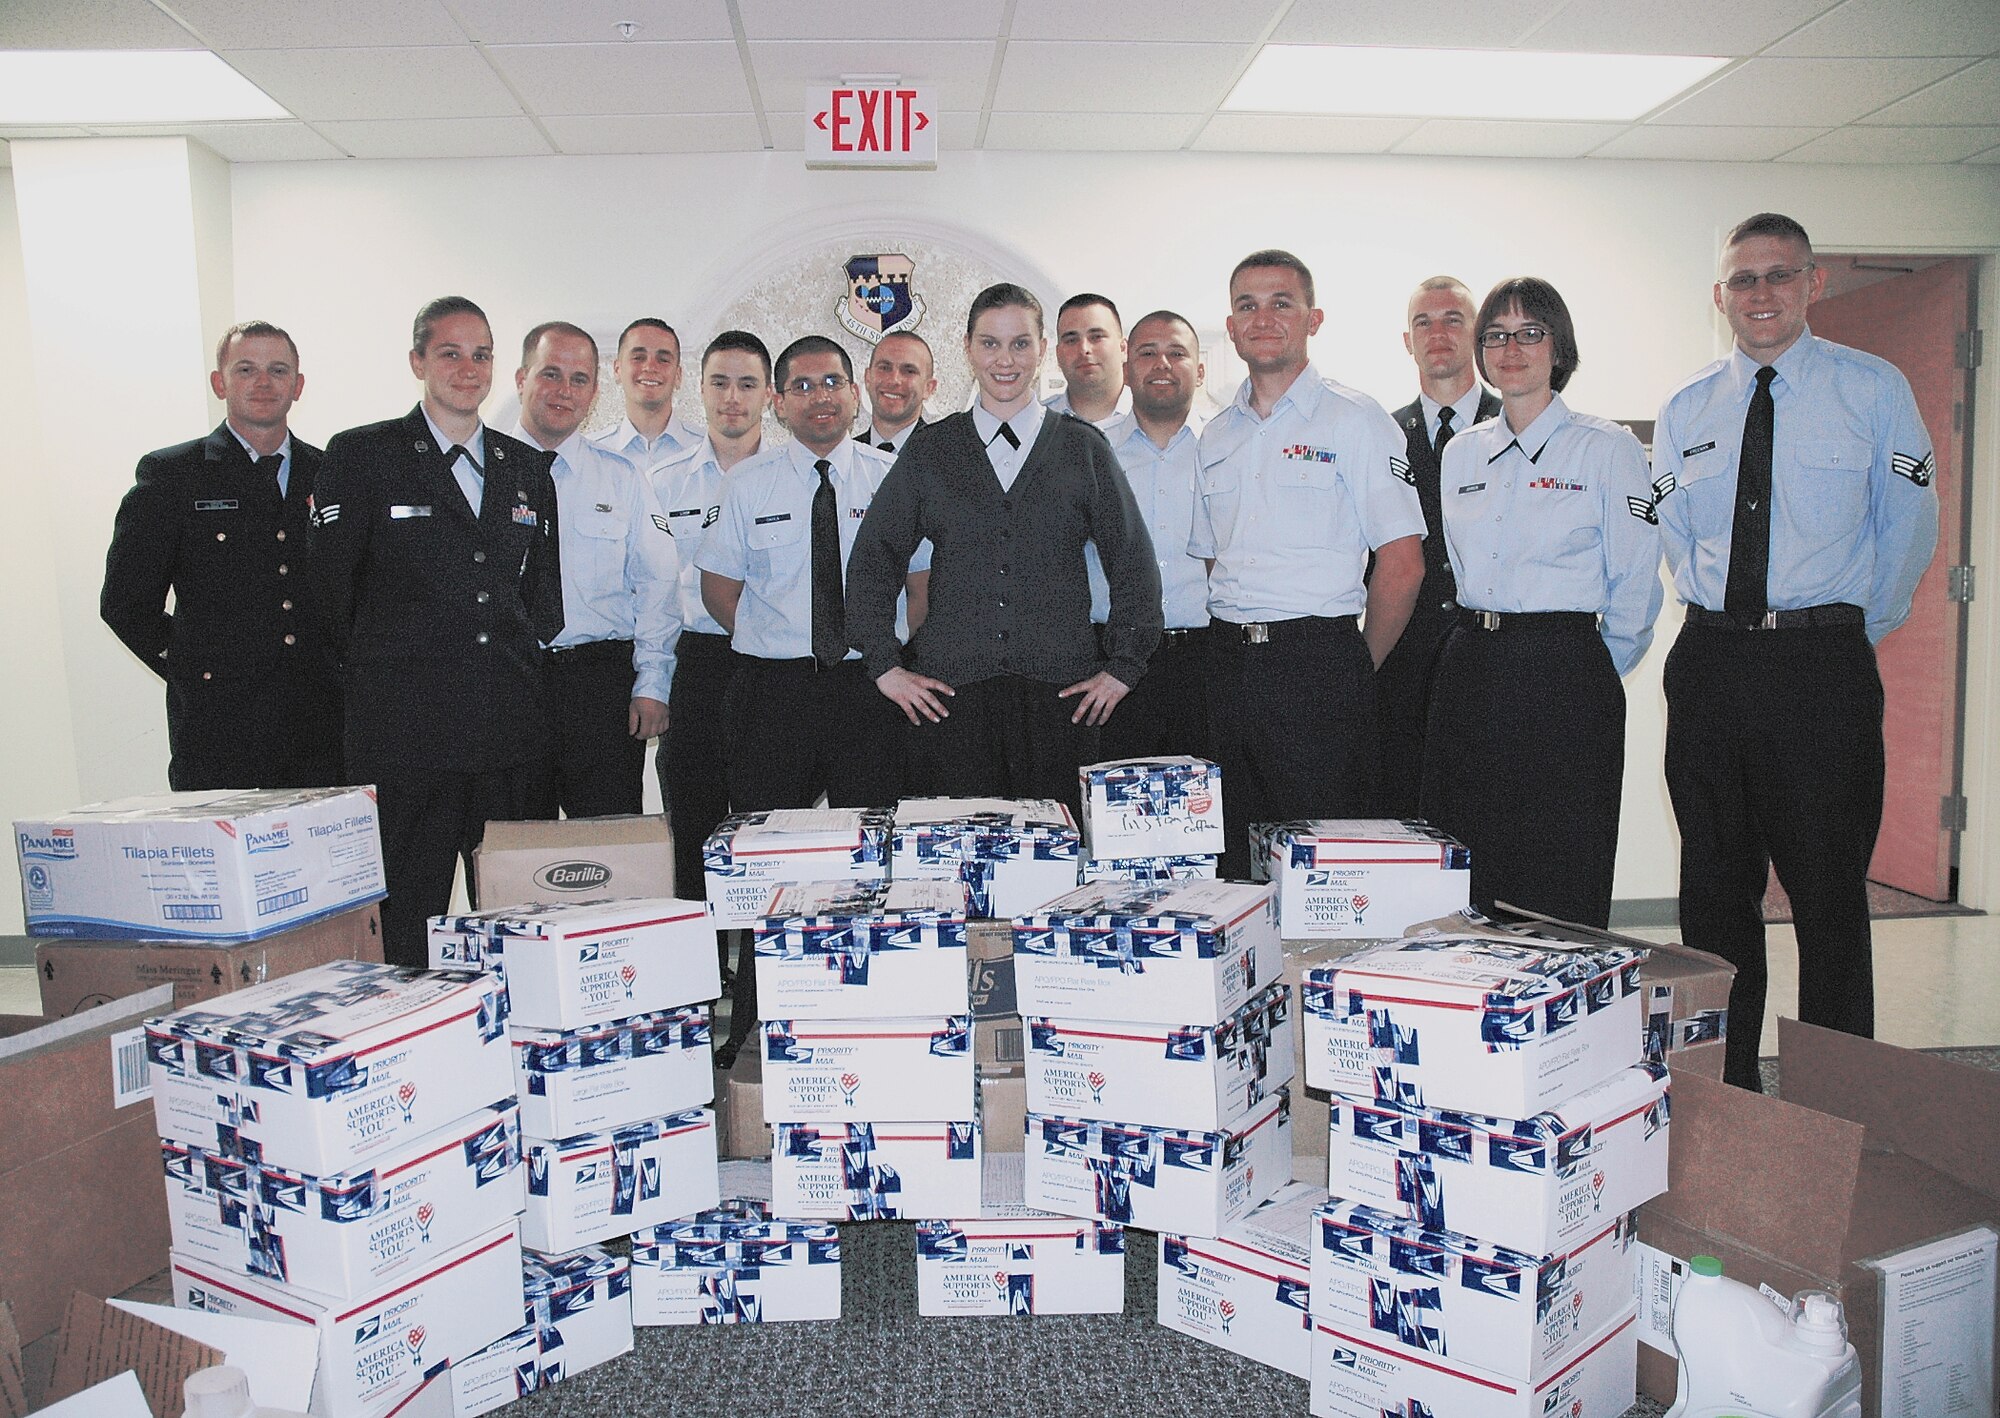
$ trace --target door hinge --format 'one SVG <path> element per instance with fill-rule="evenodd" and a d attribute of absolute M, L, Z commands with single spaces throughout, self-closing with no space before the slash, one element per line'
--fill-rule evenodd
<path fill-rule="evenodd" d="M 1958 367 L 1969 370 L 1980 368 L 1983 356 L 1983 330 L 1976 328 L 1958 332 L 1956 339 L 1956 359 Z"/>
<path fill-rule="evenodd" d="M 1940 799 L 1940 829 L 1947 832 L 1962 833 L 1968 829 L 1968 799 L 1963 795 L 1946 795 Z"/>
<path fill-rule="evenodd" d="M 1968 564 L 1948 567 L 1947 594 L 1949 603 L 1970 604 L 1975 598 L 1975 567 Z"/>

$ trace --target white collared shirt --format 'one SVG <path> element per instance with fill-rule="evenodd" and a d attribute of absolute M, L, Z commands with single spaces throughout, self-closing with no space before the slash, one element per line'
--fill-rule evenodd
<path fill-rule="evenodd" d="M 887 438 L 871 423 L 859 440 L 887 454 L 892 458 L 900 454 L 914 432 L 925 421 L 920 417 Z M 885 441 L 892 446 L 884 449 L 879 446 Z"/>
<path fill-rule="evenodd" d="M 1477 422 L 1478 407 L 1484 391 L 1483 387 L 1476 379 L 1466 393 L 1450 405 L 1453 410 L 1452 428 L 1454 436 L 1463 433 Z M 1426 394 L 1420 393 L 1420 401 L 1429 443 L 1435 449 L 1440 426 L 1439 413 L 1443 406 Z"/>
<path fill-rule="evenodd" d="M 484 471 L 487 461 L 485 453 L 485 432 L 483 421 L 476 426 L 472 435 L 461 444 L 445 435 L 432 418 L 427 407 L 421 406 L 425 420 L 441 454 L 447 454 L 455 446 L 462 446 L 470 457 L 454 457 L 450 466 L 453 476 L 466 498 L 476 519 L 479 514 L 483 497 Z"/>
<path fill-rule="evenodd" d="M 676 417 L 671 417 L 658 439 L 649 439 L 639 431 L 628 416 L 614 429 L 591 440 L 598 446 L 622 457 L 650 478 L 666 463 L 672 461 L 703 440 L 703 436 Z"/>
<path fill-rule="evenodd" d="M 1151 537 L 1161 578 L 1164 622 L 1166 629 L 1194 628 L 1209 624 L 1207 571 L 1202 561 L 1187 552 L 1194 517 L 1199 473 L 1198 445 L 1203 420 L 1193 413 L 1162 450 L 1152 441 L 1132 414 L 1113 422 L 1106 435 L 1124 472 Z M 1108 586 L 1093 542 L 1086 547 L 1086 564 L 1091 586 L 1093 621 L 1102 625 L 1109 613 Z"/>
<path fill-rule="evenodd" d="M 1129 415 L 1132 407 L 1132 395 L 1129 387 L 1122 387 L 1112 413 L 1098 420 L 1084 420 L 1108 434 L 1114 426 Z M 1075 411 L 1070 401 L 1068 390 L 1064 390 L 1043 401 L 1044 407 L 1055 413 L 1068 414 L 1080 418 L 1084 417 Z"/>
<path fill-rule="evenodd" d="M 288 431 L 276 453 L 281 459 L 277 480 L 281 497 L 288 495 L 290 473 L 292 466 L 292 438 Z M 225 425 L 254 465 L 263 455 L 258 453 L 233 426 L 225 421 Z"/>
<path fill-rule="evenodd" d="M 711 440 L 705 436 L 652 470 L 649 479 L 677 551 L 680 617 L 685 628 L 698 633 L 726 636 L 728 632 L 709 614 L 701 597 L 697 558 L 705 535 L 719 517 L 725 477 Z"/>
<path fill-rule="evenodd" d="M 988 459 L 1003 490 L 1011 489 L 1039 434 L 1045 415 L 1044 407 L 1031 399 L 1024 407 L 1004 421 L 1017 437 L 1019 446 L 1015 447 L 999 434 L 1002 420 L 987 409 L 982 401 L 976 401 L 971 412 L 976 433 L 985 443 Z"/>

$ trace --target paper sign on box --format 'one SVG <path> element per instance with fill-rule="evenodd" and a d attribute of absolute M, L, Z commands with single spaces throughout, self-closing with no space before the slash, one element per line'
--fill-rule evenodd
<path fill-rule="evenodd" d="M 975 1116 L 975 1082 L 971 1015 L 941 1017 L 845 1020 L 766 1020 L 761 1028 L 764 1057 L 763 1113 L 767 1121 L 897 1122 L 927 1120 L 967 1121 Z"/>
<path fill-rule="evenodd" d="M 1310 1372 L 1309 1243 L 1313 1211 L 1328 1199 L 1325 1189 L 1294 1180 L 1213 1238 L 1161 1233 L 1156 1317 L 1161 1325 L 1304 1379 Z"/>
<path fill-rule="evenodd" d="M 1211 761 L 1185 756 L 1116 760 L 1080 768 L 1085 841 L 1091 860 L 1119 860 L 1145 857 L 1220 854 L 1225 846 L 1222 770 Z"/>
<path fill-rule="evenodd" d="M 524 1142 L 528 1176 L 527 1202 L 522 1221 L 523 1242 L 538 1252 L 565 1252 L 713 1206 L 718 1199 L 716 1130 L 713 1110 L 702 1108 L 620 1127 L 616 1130 L 554 1140 L 528 1138 Z"/>

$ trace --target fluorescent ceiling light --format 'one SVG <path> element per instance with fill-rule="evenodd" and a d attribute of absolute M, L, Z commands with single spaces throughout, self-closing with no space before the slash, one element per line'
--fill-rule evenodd
<path fill-rule="evenodd" d="M 1632 121 L 1729 63 L 1725 57 L 1291 45 L 1265 45 L 1222 106 L 1223 111 L 1484 119 Z"/>
<path fill-rule="evenodd" d="M 0 51 L 0 124 L 149 124 L 284 118 L 292 115 L 209 51 Z"/>

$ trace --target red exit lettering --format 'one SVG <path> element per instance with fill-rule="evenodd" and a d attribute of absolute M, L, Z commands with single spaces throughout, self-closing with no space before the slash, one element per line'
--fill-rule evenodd
<path fill-rule="evenodd" d="M 829 110 L 815 115 L 815 125 L 829 132 L 831 150 L 838 153 L 911 153 L 914 135 L 929 127 L 929 116 L 916 108 L 917 91 L 910 89 L 872 89 L 838 88 L 831 91 Z"/>

